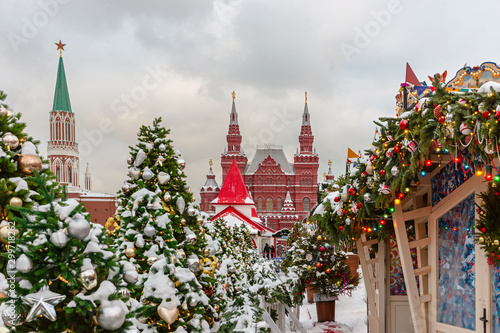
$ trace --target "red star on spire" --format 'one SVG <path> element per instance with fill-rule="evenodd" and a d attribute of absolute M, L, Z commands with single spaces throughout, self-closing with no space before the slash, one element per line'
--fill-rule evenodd
<path fill-rule="evenodd" d="M 55 43 L 56 46 L 57 44 L 57 50 L 64 50 L 64 46 L 66 46 L 66 44 L 63 44 L 60 39 L 59 43 Z"/>

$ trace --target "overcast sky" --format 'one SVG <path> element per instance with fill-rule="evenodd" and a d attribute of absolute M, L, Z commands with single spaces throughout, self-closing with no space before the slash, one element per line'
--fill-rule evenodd
<path fill-rule="evenodd" d="M 487 61 L 497 62 L 500 50 L 497 22 L 500 5 L 493 1 L 313 1 L 284 0 L 262 1 L 222 0 L 178 1 L 2 0 L 0 71 L 0 89 L 8 94 L 7 102 L 13 110 L 22 113 L 29 134 L 41 141 L 40 150 L 45 157 L 49 135 L 49 112 L 52 107 L 59 53 L 54 44 L 60 40 L 67 45 L 63 54 L 72 108 L 76 118 L 77 139 L 80 144 L 80 177 L 82 181 L 86 162 L 90 163 L 94 191 L 115 193 L 127 177 L 128 146 L 137 144 L 137 132 L 141 124 L 151 124 L 154 118 L 161 116 L 165 127 L 170 128 L 175 147 L 181 151 L 187 163 L 188 182 L 199 200 L 198 193 L 206 178 L 209 160 L 213 158 L 219 186 L 221 182 L 220 155 L 225 149 L 232 98 L 231 92 L 236 90 L 236 105 L 245 152 L 251 160 L 257 144 L 282 144 L 290 163 L 297 148 L 305 91 L 307 91 L 315 147 L 320 158 L 319 175 L 328 170 L 328 159 L 333 160 L 333 171 L 337 175 L 344 171 L 347 147 L 356 151 L 367 149 L 372 141 L 375 129 L 373 121 L 382 116 L 394 116 L 395 96 L 405 76 L 405 63 L 409 62 L 419 79 L 429 81 L 426 77 L 448 69 L 448 80 L 466 63 L 472 66 Z"/>

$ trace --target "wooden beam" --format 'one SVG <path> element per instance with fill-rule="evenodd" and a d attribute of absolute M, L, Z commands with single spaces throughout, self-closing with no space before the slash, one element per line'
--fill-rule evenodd
<path fill-rule="evenodd" d="M 379 262 L 379 259 L 378 258 L 375 258 L 367 260 L 367 263 L 368 265 L 375 264 Z"/>
<path fill-rule="evenodd" d="M 426 303 L 431 301 L 432 299 L 432 295 L 430 294 L 426 294 L 421 296 L 420 297 L 420 302 L 422 303 Z"/>
<path fill-rule="evenodd" d="M 368 267 L 367 260 L 370 258 L 367 255 L 368 252 L 364 244 L 369 242 L 363 242 L 363 237 L 366 241 L 366 237 L 364 235 L 357 240 L 357 244 L 358 254 L 360 260 L 366 292 L 367 296 L 368 304 L 370 311 L 368 315 L 369 325 L 372 333 L 379 333 L 379 320 L 377 308 L 375 300 L 377 296 L 374 288 L 371 282 L 372 277 L 370 275 L 370 271 Z"/>
<path fill-rule="evenodd" d="M 414 270 L 414 275 L 417 276 L 429 274 L 431 271 L 431 266 L 429 265 L 427 266 L 421 267 Z"/>
<path fill-rule="evenodd" d="M 430 237 L 426 237 L 418 240 L 412 241 L 409 242 L 410 249 L 411 248 L 422 248 L 427 246 L 430 245 L 431 241 L 431 239 Z"/>
<path fill-rule="evenodd" d="M 400 205 L 396 205 L 393 215 L 393 221 L 401 263 L 403 273 L 405 282 L 414 330 L 415 333 L 427 333 L 426 322 L 424 312 L 421 305 L 419 293 L 416 281 L 412 258 L 408 240 L 403 212 Z"/>
<path fill-rule="evenodd" d="M 362 242 L 362 246 L 370 246 L 378 243 L 378 239 L 371 239 L 373 240 L 364 241 Z"/>
<path fill-rule="evenodd" d="M 408 221 L 417 219 L 422 218 L 426 218 L 430 215 L 431 211 L 431 206 L 427 206 L 425 207 L 424 207 L 405 212 L 404 213 L 404 217 L 405 221 Z"/>

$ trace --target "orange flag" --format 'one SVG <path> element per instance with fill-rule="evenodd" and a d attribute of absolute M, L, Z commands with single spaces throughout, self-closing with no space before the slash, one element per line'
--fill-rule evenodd
<path fill-rule="evenodd" d="M 349 148 L 348 149 L 347 157 L 348 159 L 353 158 L 357 158 L 359 157 L 357 153 L 356 153 L 352 150 Z"/>

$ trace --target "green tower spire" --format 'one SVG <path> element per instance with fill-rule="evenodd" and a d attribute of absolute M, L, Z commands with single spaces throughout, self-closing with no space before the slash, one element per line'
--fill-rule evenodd
<path fill-rule="evenodd" d="M 53 106 L 52 111 L 61 111 L 72 112 L 70 102 L 69 94 L 66 79 L 63 61 L 62 54 L 62 48 L 59 61 L 57 77 L 55 91 Z"/>

